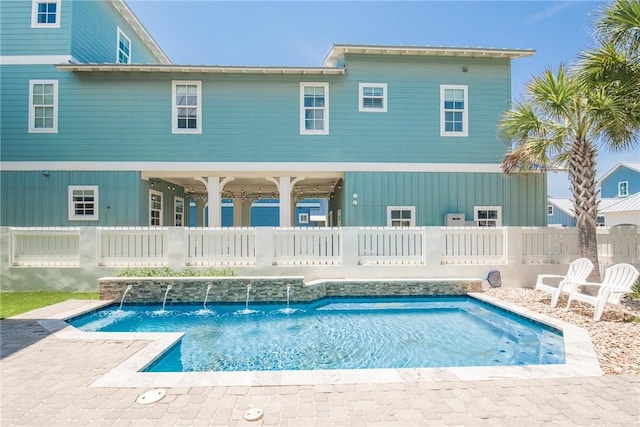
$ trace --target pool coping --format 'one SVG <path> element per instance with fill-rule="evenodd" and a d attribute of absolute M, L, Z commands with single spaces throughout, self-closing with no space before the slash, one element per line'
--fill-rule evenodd
<path fill-rule="evenodd" d="M 481 293 L 469 293 L 470 296 L 562 331 L 565 345 L 565 364 L 550 365 L 426 368 L 412 368 L 288 371 L 214 372 L 192 372 L 158 373 L 140 371 L 158 358 L 163 352 L 181 339 L 184 333 L 100 332 L 84 332 L 68 324 L 65 320 L 114 303 L 114 301 L 78 301 L 74 308 L 52 313 L 45 319 L 38 319 L 39 324 L 60 339 L 81 340 L 130 340 L 149 341 L 147 345 L 91 384 L 90 387 L 183 387 L 206 386 L 262 386 L 376 383 L 428 382 L 437 381 L 463 381 L 603 376 L 588 330 Z"/>

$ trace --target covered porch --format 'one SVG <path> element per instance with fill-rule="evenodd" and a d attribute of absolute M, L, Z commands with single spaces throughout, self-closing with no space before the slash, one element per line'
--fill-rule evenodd
<path fill-rule="evenodd" d="M 184 188 L 187 208 L 193 201 L 196 207 L 196 222 L 188 225 L 200 227 L 221 227 L 223 201 L 231 198 L 233 205 L 233 227 L 251 227 L 251 210 L 253 203 L 268 199 L 278 199 L 279 227 L 293 227 L 296 223 L 294 216 L 297 203 L 305 199 L 327 199 L 330 211 L 332 202 L 336 198 L 336 194 L 342 190 L 341 184 L 344 179 L 344 172 L 334 171 L 263 170 L 251 171 L 241 169 L 242 166 L 222 171 L 151 170 L 141 171 L 141 177 L 145 180 L 161 180 Z M 327 218 L 313 218 L 318 221 L 324 220 L 325 225 L 333 225 L 327 211 Z"/>

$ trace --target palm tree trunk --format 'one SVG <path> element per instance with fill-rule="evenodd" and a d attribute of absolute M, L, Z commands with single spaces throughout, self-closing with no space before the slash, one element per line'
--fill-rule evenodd
<path fill-rule="evenodd" d="M 588 280 L 598 282 L 600 281 L 596 227 L 598 205 L 595 176 L 596 172 L 596 149 L 587 140 L 577 140 L 573 144 L 569 161 L 569 177 L 573 199 L 574 210 L 577 222 L 579 251 L 581 256 L 592 261 L 594 268 Z"/>

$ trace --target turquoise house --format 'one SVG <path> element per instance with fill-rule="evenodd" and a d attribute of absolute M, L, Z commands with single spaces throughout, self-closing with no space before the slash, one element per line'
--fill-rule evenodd
<path fill-rule="evenodd" d="M 600 178 L 599 182 L 601 190 L 601 197 L 606 198 L 624 198 L 640 192 L 640 163 L 620 162 L 613 167 Z"/>
<path fill-rule="evenodd" d="M 194 226 L 251 225 L 252 203 L 262 198 L 278 199 L 278 226 L 300 225 L 298 202 L 314 198 L 327 205 L 324 225 L 337 226 L 542 226 L 547 224 L 545 173 L 501 175 L 500 162 L 508 147 L 497 138 L 496 126 L 503 111 L 510 106 L 510 61 L 535 54 L 533 50 L 410 46 L 332 45 L 321 67 L 258 67 L 173 64 L 123 0 L 70 1 L 66 0 L 23 0 L 3 2 L 0 18 L 1 68 L 1 226 Z M 232 204 L 231 220 L 225 218 L 224 203 Z M 200 214 L 190 215 L 192 204 Z"/>

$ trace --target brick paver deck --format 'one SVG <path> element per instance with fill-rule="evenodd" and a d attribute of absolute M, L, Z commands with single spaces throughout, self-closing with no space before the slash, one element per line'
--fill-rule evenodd
<path fill-rule="evenodd" d="M 136 398 L 149 389 L 139 388 L 100 388 L 89 385 L 146 345 L 146 341 L 88 340 L 60 339 L 46 331 L 34 319 L 19 317 L 0 321 L 1 353 L 0 368 L 1 412 L 0 425 L 60 426 L 89 425 L 128 426 L 181 425 L 208 426 L 419 426 L 458 425 L 527 426 L 544 424 L 567 425 L 640 425 L 640 376 L 614 376 L 547 379 L 366 384 L 243 387 L 194 387 L 166 388 L 167 395 L 157 403 L 146 405 L 136 404 Z M 253 422 L 244 421 L 243 413 L 254 406 L 264 410 L 263 419 Z"/>

